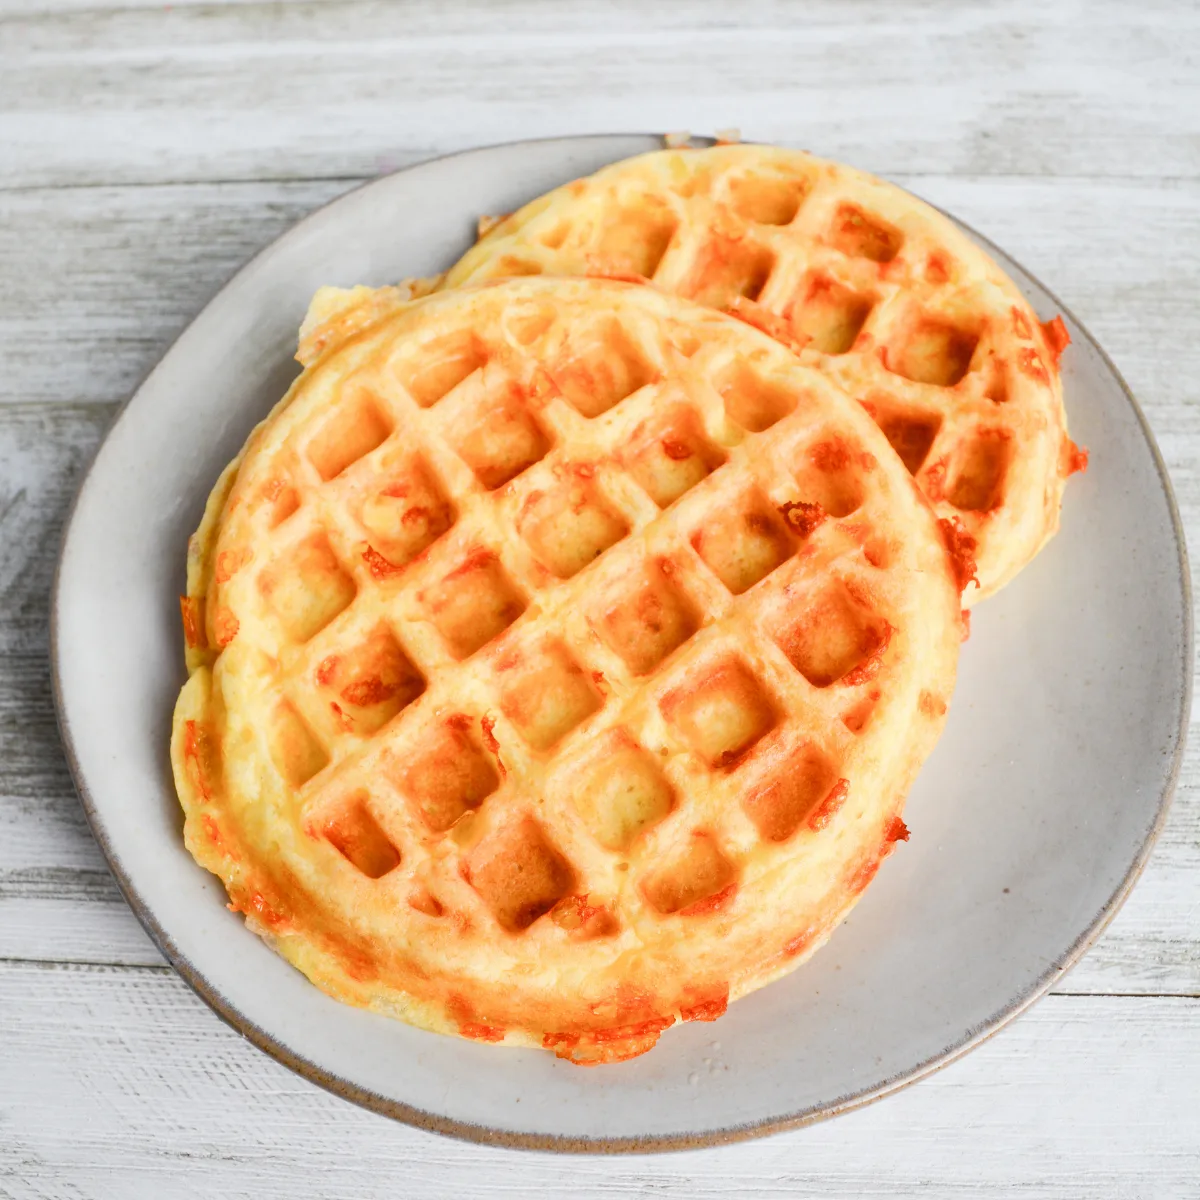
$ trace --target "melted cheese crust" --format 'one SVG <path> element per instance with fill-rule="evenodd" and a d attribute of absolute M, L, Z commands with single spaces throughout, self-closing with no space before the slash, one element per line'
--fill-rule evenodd
<path fill-rule="evenodd" d="M 1069 337 L 1060 317 L 1043 326 L 1011 279 L 946 217 L 903 190 L 857 170 L 797 151 L 757 145 L 726 145 L 703 150 L 675 149 L 634 157 L 544 195 L 492 226 L 441 282 L 444 288 L 511 275 L 602 275 L 644 278 L 666 291 L 733 312 L 798 350 L 805 361 L 828 373 L 872 414 L 942 518 L 956 520 L 975 539 L 978 581 L 965 595 L 968 606 L 998 590 L 1027 564 L 1057 529 L 1065 478 L 1086 466 L 1086 456 L 1068 439 L 1058 364 Z"/>
<path fill-rule="evenodd" d="M 906 831 L 901 816 L 907 790 L 943 726 L 960 644 L 960 590 L 969 555 L 933 514 L 877 426 L 829 378 L 750 325 L 639 284 L 546 278 L 504 282 L 410 301 L 394 291 L 323 292 L 303 336 L 304 373 L 219 479 L 189 551 L 184 620 L 190 676 L 175 709 L 172 758 L 189 851 L 224 884 L 247 923 L 331 996 L 429 1028 L 487 1042 L 543 1046 L 578 1063 L 612 1062 L 644 1052 L 676 1021 L 716 1019 L 730 1001 L 791 970 L 828 937 Z"/>

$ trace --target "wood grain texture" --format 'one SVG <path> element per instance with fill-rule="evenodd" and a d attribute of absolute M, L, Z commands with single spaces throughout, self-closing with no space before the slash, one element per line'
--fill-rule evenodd
<path fill-rule="evenodd" d="M 0 1058 L 0 1094 L 5 1098 L 0 1173 L 24 1182 L 20 1195 L 75 1195 L 122 1200 L 188 1194 L 259 1200 L 270 1196 L 480 1198 L 570 1195 L 585 1200 L 648 1194 L 702 1200 L 728 1197 L 954 1195 L 1194 1197 L 1200 1159 L 1194 1120 L 1200 1101 L 1200 1000 L 1050 997 L 1002 1035 L 912 1089 L 831 1122 L 754 1143 L 672 1155 L 578 1159 L 489 1149 L 423 1134 L 354 1108 L 284 1070 L 219 1022 L 170 971 L 7 963 L 0 967 L 0 1010 L 5 1013 L 5 1052 Z"/>
<path fill-rule="evenodd" d="M 0 382 L 0 401 L 111 402 L 126 398 L 180 333 L 235 271 L 304 215 L 346 190 L 350 183 L 341 181 L 284 184 L 0 191 L 0 276 L 7 286 L 0 292 L 0 357 L 7 365 Z"/>
<path fill-rule="evenodd" d="M 99 7 L 71 13 L 14 11 L 0 30 L 0 186 L 364 176 L 438 152 L 512 138 L 631 129 L 717 129 L 737 124 L 750 137 L 801 145 L 893 175 L 913 168 L 946 173 L 1196 178 L 1200 128 L 1200 74 L 1195 70 L 1200 11 L 1179 2 L 1031 4 L 1028 0 L 895 6 L 885 0 L 739 5 L 713 0 L 655 5 L 633 0 L 564 4 L 549 0 L 441 3 L 358 1 L 333 3 Z"/>
<path fill-rule="evenodd" d="M 749 1145 L 651 1158 L 569 1160 L 449 1143 L 355 1109 L 283 1070 L 222 1025 L 166 966 L 127 908 L 88 830 L 61 755 L 47 676 L 48 596 L 62 522 L 78 479 L 116 410 L 193 316 L 241 264 L 308 211 L 366 178 L 437 153 L 513 138 L 612 130 L 741 127 L 745 136 L 794 144 L 886 174 L 975 225 L 1041 277 L 1096 334 L 1140 396 L 1170 468 L 1189 538 L 1200 541 L 1200 9 L 1168 0 L 893 4 L 877 0 L 760 3 L 512 0 L 263 2 L 0 0 L 0 793 L 0 1197 L 534 1196 L 858 1196 L 1197 1197 L 1200 1160 L 1200 739 L 1193 735 L 1175 804 L 1146 874 L 1108 932 L 1053 995 L 972 1055 L 889 1101 L 821 1126 Z"/>

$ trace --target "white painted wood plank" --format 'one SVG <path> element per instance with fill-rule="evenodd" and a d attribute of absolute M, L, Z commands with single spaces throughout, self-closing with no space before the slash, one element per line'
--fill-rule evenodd
<path fill-rule="evenodd" d="M 1134 2 L 1036 4 L 1028 0 L 895 7 L 883 0 L 737 6 L 714 0 L 651 6 L 634 0 L 568 6 L 549 0 L 462 0 L 434 5 L 355 0 L 345 3 L 139 8 L 9 16 L 0 37 L 0 186 L 363 175 L 444 150 L 519 137 L 627 129 L 717 129 L 738 124 L 747 135 L 806 146 L 889 173 L 913 170 L 979 174 L 1197 177 L 1200 129 L 1200 10 L 1186 4 Z"/>
<path fill-rule="evenodd" d="M 70 957 L 75 949 L 98 961 L 162 962 L 127 908 L 89 831 L 74 792 L 59 743 L 50 690 L 48 655 L 48 599 L 61 528 L 74 485 L 113 415 L 114 406 L 21 405 L 0 410 L 0 847 L 0 955 Z"/>
<path fill-rule="evenodd" d="M 662 1156 L 570 1158 L 490 1149 L 423 1134 L 354 1108 L 285 1071 L 224 1026 L 169 972 L 0 964 L 0 1009 L 5 1015 L 4 1053 L 0 1057 L 4 1134 L 0 1141 L 0 1191 L 15 1184 L 17 1195 L 75 1195 L 126 1200 L 184 1194 L 227 1198 L 307 1195 L 358 1200 L 385 1195 L 438 1198 L 572 1195 L 587 1200 L 623 1195 L 780 1197 L 811 1193 L 845 1197 L 1002 1195 L 1194 1197 L 1200 1162 L 1196 1117 L 1200 1100 L 1200 1001 L 1051 997 L 970 1056 L 887 1101 L 827 1123 L 751 1144 Z"/>
<path fill-rule="evenodd" d="M 40 190 L 0 193 L 0 360 L 6 364 L 0 383 L 0 401 L 112 402 L 126 398 L 191 320 L 241 266 L 303 216 L 352 186 L 350 181 L 276 185 L 198 185 L 186 187 Z"/>
<path fill-rule="evenodd" d="M 237 268 L 309 211 L 351 187 L 350 181 L 0 192 L 0 362 L 0 401 L 114 402 L 127 396 L 189 321 Z M 1093 329 L 1144 400 L 1161 434 L 1194 427 L 1187 414 L 1200 368 L 1200 183 L 955 178 L 907 174 L 897 179 L 972 223 L 1034 271 Z"/>

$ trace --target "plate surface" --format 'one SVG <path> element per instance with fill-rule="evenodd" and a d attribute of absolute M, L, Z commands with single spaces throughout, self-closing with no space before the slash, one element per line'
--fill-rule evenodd
<path fill-rule="evenodd" d="M 59 719 L 68 756 L 92 828 L 136 914 L 178 971 L 219 1014 L 280 1061 L 339 1094 L 421 1127 L 495 1143 L 572 1150 L 642 1150 L 728 1141 L 835 1114 L 908 1083 L 978 1043 L 1054 983 L 1100 932 L 1134 883 L 1160 827 L 1176 777 L 1190 703 L 1191 611 L 1184 544 L 1166 474 L 1140 412 L 1112 364 L 1072 317 L 1063 377 L 1073 439 L 1091 449 L 1091 470 L 1068 487 L 1061 532 L 1012 586 L 976 610 L 946 733 L 913 789 L 906 814 L 913 840 L 901 846 L 831 944 L 789 977 L 735 1004 L 720 1022 L 672 1028 L 651 1054 L 619 1066 L 586 1071 L 539 1051 L 499 1049 L 423 1032 L 329 1000 L 227 912 L 223 887 L 186 853 L 167 755 L 172 707 L 185 676 L 177 598 L 184 588 L 185 547 L 217 474 L 294 377 L 296 330 L 318 285 L 379 284 L 446 268 L 468 245 L 479 213 L 501 213 L 564 181 L 661 144 L 655 137 L 617 135 L 510 144 L 432 161 L 371 183 L 310 216 L 245 267 L 191 325 L 122 411 L 82 485 L 63 543 L 53 609 L 53 659 Z M 1045 320 L 1062 306 L 1016 264 L 988 245 Z"/>

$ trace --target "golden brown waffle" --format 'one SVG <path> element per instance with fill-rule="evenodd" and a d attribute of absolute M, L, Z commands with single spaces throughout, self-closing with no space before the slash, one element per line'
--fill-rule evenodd
<path fill-rule="evenodd" d="M 172 753 L 190 852 L 221 878 L 246 921 L 331 995 L 423 1026 L 489 1042 L 542 1045 L 578 1062 L 611 1062 L 645 1051 L 672 1022 L 719 1017 L 728 1001 L 789 970 L 826 939 L 905 830 L 901 816 L 906 791 L 942 726 L 958 656 L 961 571 L 934 517 L 876 426 L 829 381 L 755 328 L 645 287 L 600 280 L 508 281 L 405 304 L 392 292 L 321 293 L 302 341 L 308 368 L 219 481 L 190 550 L 184 617 L 191 674 L 176 708 Z"/>
<path fill-rule="evenodd" d="M 1019 291 L 992 260 L 941 214 L 897 187 L 847 167 L 781 148 L 747 145 L 662 151 L 623 161 L 539 198 L 502 221 L 482 224 L 483 237 L 445 277 L 444 288 L 505 276 L 594 274 L 645 277 L 664 290 L 734 312 L 804 352 L 802 358 L 828 372 L 872 414 L 943 519 L 957 518 L 977 544 L 978 585 L 966 593 L 967 604 L 995 592 L 1022 568 L 1057 529 L 1064 479 L 1087 461 L 1067 438 L 1058 363 L 1068 337 L 1060 318 L 1043 327 Z"/>

